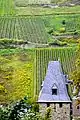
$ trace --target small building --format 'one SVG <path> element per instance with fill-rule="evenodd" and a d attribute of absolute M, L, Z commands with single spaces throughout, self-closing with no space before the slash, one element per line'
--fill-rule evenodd
<path fill-rule="evenodd" d="M 50 112 L 51 119 L 49 120 L 70 120 L 70 108 L 71 102 L 70 98 L 68 94 L 67 87 L 67 80 L 64 74 L 63 73 L 60 62 L 58 61 L 51 61 L 50 63 L 49 61 L 47 73 L 41 89 L 38 100 L 39 106 L 39 110 L 43 117 L 46 113 L 47 108 L 50 108 L 51 110 L 51 114 Z"/>

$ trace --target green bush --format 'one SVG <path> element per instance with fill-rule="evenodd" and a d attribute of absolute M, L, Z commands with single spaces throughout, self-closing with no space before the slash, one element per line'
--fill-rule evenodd
<path fill-rule="evenodd" d="M 37 111 L 33 109 L 33 108 L 32 104 L 29 103 L 29 99 L 26 97 L 23 98 L 25 99 L 22 99 L 16 102 L 11 104 L 6 107 L 2 106 L 0 106 L 0 120 L 23 120 L 21 119 L 26 120 L 37 120 L 38 115 L 37 117 L 36 113 L 37 115 Z"/>
<path fill-rule="evenodd" d="M 54 45 L 55 46 L 66 46 L 68 44 L 66 42 L 62 42 L 58 40 L 54 40 L 53 42 L 49 43 L 50 46 Z"/>
<path fill-rule="evenodd" d="M 60 28 L 59 32 L 62 33 L 64 33 L 66 31 L 65 27 L 61 27 L 63 28 Z"/>
<path fill-rule="evenodd" d="M 0 49 L 5 48 L 16 48 L 16 45 L 28 44 L 28 42 L 27 41 L 19 40 L 9 39 L 3 38 L 5 39 L 0 39 Z"/>

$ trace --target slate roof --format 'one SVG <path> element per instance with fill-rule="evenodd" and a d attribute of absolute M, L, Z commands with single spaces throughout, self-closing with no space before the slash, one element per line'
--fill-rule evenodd
<path fill-rule="evenodd" d="M 67 103 L 72 101 L 69 99 L 71 98 L 69 98 L 66 86 L 66 81 L 65 76 L 64 76 L 62 71 L 60 62 L 58 61 L 50 61 L 48 65 L 48 68 L 47 73 L 45 78 L 44 83 L 39 95 L 38 101 L 39 103 L 44 102 L 42 103 L 47 102 L 67 102 Z M 52 95 L 52 88 L 54 85 L 54 83 L 57 87 L 57 91 L 58 91 L 57 95 Z"/>

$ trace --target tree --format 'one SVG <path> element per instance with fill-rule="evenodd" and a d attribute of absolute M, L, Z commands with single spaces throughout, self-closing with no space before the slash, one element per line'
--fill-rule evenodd
<path fill-rule="evenodd" d="M 63 19 L 62 24 L 65 25 L 66 23 L 65 19 L 64 21 Z"/>

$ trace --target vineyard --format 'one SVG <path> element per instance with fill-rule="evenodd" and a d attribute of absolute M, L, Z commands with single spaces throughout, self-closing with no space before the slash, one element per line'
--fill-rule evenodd
<path fill-rule="evenodd" d="M 72 48 L 68 47 L 70 48 L 48 48 L 36 49 L 36 68 L 35 72 L 36 74 L 35 78 L 36 76 L 36 81 L 34 81 L 36 86 L 35 87 L 36 91 L 35 89 L 36 94 L 38 94 L 41 88 L 42 81 L 43 81 L 46 74 L 47 69 L 49 61 L 57 60 L 60 59 L 60 61 L 62 64 L 62 66 L 64 73 L 69 75 L 71 71 L 75 68 L 74 64 L 75 60 L 75 57 L 76 53 L 75 52 L 76 48 L 70 47 Z"/>
<path fill-rule="evenodd" d="M 61 15 L 62 16 L 53 15 L 55 16 L 52 15 L 48 16 L 39 16 L 31 17 L 33 16 L 21 17 L 22 16 L 18 17 L 0 17 L 0 39 L 4 38 L 13 39 L 22 40 L 27 41 L 33 43 L 48 44 L 48 42 L 52 42 L 53 40 L 49 34 L 48 34 L 50 30 L 53 30 L 53 35 L 61 35 L 70 34 L 68 35 L 80 34 L 80 17 L 79 15 L 73 16 L 75 15 L 69 15 L 65 16 Z M 65 21 L 65 25 L 63 25 L 62 21 Z M 62 32 L 61 29 L 65 28 L 64 29 L 66 30 Z"/>
<path fill-rule="evenodd" d="M 20 39 L 31 42 L 36 43 L 47 43 L 48 39 L 48 34 L 46 33 L 44 24 L 42 20 L 40 19 L 42 18 L 26 17 L 0 17 L 0 25 L 1 23 L 0 30 L 0 38 L 6 38 L 13 39 L 17 39 L 21 40 Z"/>
<path fill-rule="evenodd" d="M 0 86 L 3 89 L 0 88 L 0 103 L 7 103 L 7 102 L 19 100 L 25 97 L 25 96 L 29 96 L 33 98 L 33 96 L 38 95 L 41 88 L 42 81 L 44 80 L 46 74 L 49 61 L 60 60 L 64 73 L 69 75 L 75 68 L 74 64 L 76 56 L 76 45 L 78 45 L 80 36 L 80 6 L 67 7 L 63 7 L 51 8 L 52 5 L 47 7 L 42 4 L 56 3 L 63 2 L 63 0 L 0 0 L 0 79 Z M 59 37 L 65 37 L 67 38 L 63 39 Z M 72 37 L 69 40 L 68 42 L 68 37 Z M 43 48 L 46 47 L 47 45 L 47 48 Z M 70 41 L 72 40 L 73 42 Z M 50 47 L 51 44 L 51 49 Z M 42 48 L 37 48 L 40 47 Z"/>
<path fill-rule="evenodd" d="M 48 32 L 50 31 L 48 30 L 53 30 L 52 34 L 55 35 L 66 35 L 64 34 L 74 35 L 76 31 L 77 34 L 80 34 L 80 15 L 62 15 L 58 16 L 60 15 L 56 15 L 54 16 L 49 16 L 51 17 L 47 16 L 44 18 L 43 19 L 45 26 Z"/>

